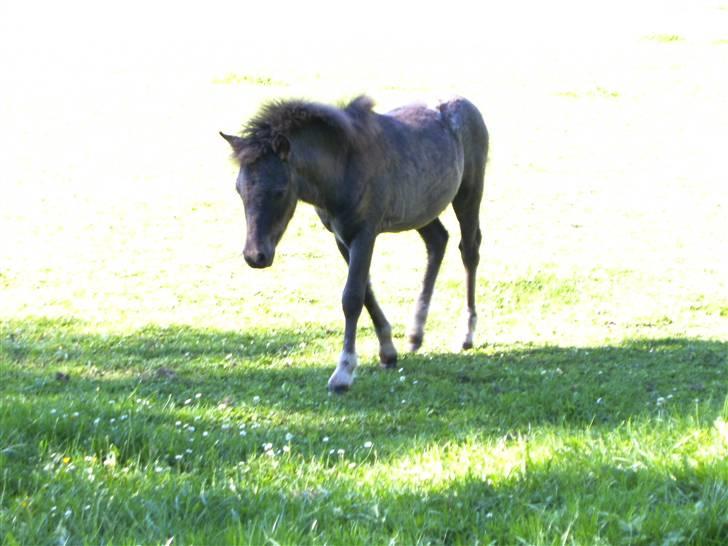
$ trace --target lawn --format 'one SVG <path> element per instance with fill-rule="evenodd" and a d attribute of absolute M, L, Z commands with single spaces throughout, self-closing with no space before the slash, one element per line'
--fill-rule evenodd
<path fill-rule="evenodd" d="M 377 48 L 343 46 L 334 58 L 320 35 L 294 50 L 278 42 L 263 56 L 225 47 L 225 32 L 207 29 L 208 42 L 185 42 L 171 29 L 169 48 L 145 49 L 155 30 L 143 24 L 131 54 L 104 43 L 92 54 L 83 39 L 71 40 L 69 60 L 53 49 L 28 49 L 3 69 L 12 85 L 3 91 L 0 220 L 0 543 L 14 544 L 331 544 L 722 545 L 728 543 L 728 236 L 725 146 L 728 124 L 727 8 L 699 1 L 688 8 L 651 6 L 613 33 L 596 21 L 556 34 L 532 22 L 511 36 L 508 31 L 523 15 L 514 10 L 482 23 L 489 32 L 443 47 L 444 39 L 428 42 L 407 62 L 413 44 L 385 33 Z M 336 102 L 362 91 L 373 95 L 379 111 L 415 99 L 460 92 L 481 107 L 493 139 L 482 212 L 484 239 L 477 289 L 479 324 L 473 351 L 457 351 L 464 325 L 464 275 L 457 247 L 457 223 L 451 210 L 442 217 L 451 239 L 436 288 L 421 353 L 407 354 L 405 336 L 425 265 L 425 248 L 415 233 L 379 237 L 372 272 L 374 290 L 392 325 L 401 360 L 393 371 L 378 367 L 376 337 L 367 316 L 359 322 L 359 373 L 351 392 L 334 396 L 325 389 L 341 348 L 343 325 L 340 301 L 346 270 L 331 237 L 308 206 L 300 205 L 269 270 L 249 270 L 240 256 L 245 233 L 242 206 L 234 190 L 235 168 L 217 131 L 235 132 L 265 99 L 291 95 Z M 235 22 L 218 15 L 199 24 L 232 31 Z M 427 12 L 425 23 L 438 24 L 437 12 Z"/>

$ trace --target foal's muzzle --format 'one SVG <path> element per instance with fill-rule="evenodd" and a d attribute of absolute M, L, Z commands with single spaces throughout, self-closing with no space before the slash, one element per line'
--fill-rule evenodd
<path fill-rule="evenodd" d="M 253 268 L 265 268 L 272 265 L 275 252 L 272 250 L 267 252 L 260 249 L 248 249 L 246 248 L 243 253 L 244 259 L 249 266 Z"/>

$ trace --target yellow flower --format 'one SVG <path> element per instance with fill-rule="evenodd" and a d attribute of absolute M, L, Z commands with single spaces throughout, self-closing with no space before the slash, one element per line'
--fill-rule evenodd
<path fill-rule="evenodd" d="M 71 460 L 71 458 L 67 456 L 63 458 L 63 464 L 69 464 Z"/>

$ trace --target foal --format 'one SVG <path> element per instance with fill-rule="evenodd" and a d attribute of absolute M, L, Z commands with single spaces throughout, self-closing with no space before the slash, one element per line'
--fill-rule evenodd
<path fill-rule="evenodd" d="M 392 342 L 390 325 L 376 300 L 368 278 L 375 239 L 379 233 L 416 229 L 426 244 L 428 258 L 422 289 L 418 299 L 414 323 L 408 334 L 411 351 L 420 348 L 434 285 L 445 251 L 448 235 L 438 216 L 451 203 L 461 229 L 460 250 L 466 273 L 468 322 L 462 348 L 471 349 L 476 322 L 475 285 L 481 239 L 479 215 L 488 145 L 488 132 L 478 109 L 465 98 L 454 98 L 431 109 L 421 105 L 407 105 L 384 114 L 374 113 L 372 100 L 361 95 L 342 108 L 298 100 L 271 102 L 247 123 L 240 137 L 221 134 L 231 145 L 240 167 L 236 186 L 244 204 L 247 228 L 244 258 L 251 267 L 264 268 L 272 265 L 276 248 L 300 200 L 312 204 L 325 227 L 334 234 L 338 248 L 348 264 L 348 275 L 342 298 L 345 326 L 343 348 L 337 367 L 327 384 L 334 393 L 347 390 L 352 384 L 357 361 L 355 346 L 357 324 L 363 305 L 368 309 L 379 341 L 381 362 L 386 368 L 396 365 L 397 353 Z"/>

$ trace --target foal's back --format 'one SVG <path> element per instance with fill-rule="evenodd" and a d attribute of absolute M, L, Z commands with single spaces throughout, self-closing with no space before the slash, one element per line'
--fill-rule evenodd
<path fill-rule="evenodd" d="M 419 104 L 405 106 L 377 116 L 379 130 L 376 154 L 382 158 L 379 162 L 381 169 L 375 182 L 381 186 L 380 193 L 385 212 L 382 231 L 400 231 L 420 228 L 436 218 L 450 203 L 456 195 L 462 178 L 464 161 L 462 148 L 457 137 L 440 111 Z"/>

